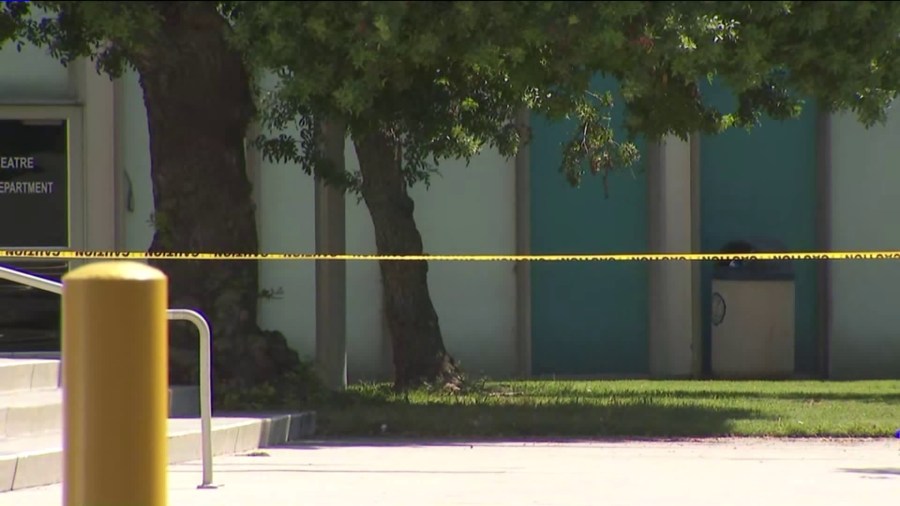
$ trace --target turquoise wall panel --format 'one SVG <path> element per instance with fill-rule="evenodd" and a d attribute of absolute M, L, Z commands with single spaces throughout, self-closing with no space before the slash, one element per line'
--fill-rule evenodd
<path fill-rule="evenodd" d="M 648 271 L 646 262 L 537 262 L 532 264 L 532 369 L 534 374 L 643 374 L 647 372 L 648 339 L 647 335 Z M 532 117 L 533 141 L 530 146 L 531 168 L 531 249 L 534 254 L 647 252 L 648 226 L 646 176 L 643 169 L 646 153 L 641 143 L 642 160 L 637 166 L 613 172 L 609 179 L 609 199 L 605 198 L 602 180 L 599 176 L 587 176 L 579 189 L 571 187 L 560 172 L 561 146 L 572 135 L 573 123 L 551 123 L 538 116 Z M 621 100 L 617 98 L 613 116 L 614 124 L 620 125 L 622 116 Z M 617 85 L 611 80 L 599 80 L 596 89 L 604 90 Z"/>

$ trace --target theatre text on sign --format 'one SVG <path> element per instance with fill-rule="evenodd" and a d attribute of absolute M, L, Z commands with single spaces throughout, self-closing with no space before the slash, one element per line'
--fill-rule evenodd
<path fill-rule="evenodd" d="M 33 156 L 0 156 L 0 169 L 7 170 L 30 170 L 35 168 L 35 161 Z"/>

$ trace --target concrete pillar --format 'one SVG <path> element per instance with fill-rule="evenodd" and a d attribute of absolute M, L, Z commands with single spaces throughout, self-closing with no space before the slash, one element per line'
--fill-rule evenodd
<path fill-rule="evenodd" d="M 115 97 L 113 81 L 105 74 L 98 73 L 94 63 L 87 59 L 80 59 L 72 63 L 70 70 L 70 83 L 77 99 L 82 104 L 83 138 L 83 196 L 73 195 L 73 199 L 80 199 L 84 204 L 83 208 L 85 248 L 95 250 L 116 250 L 121 217 L 119 201 L 120 194 L 116 166 L 116 148 Z"/>
<path fill-rule="evenodd" d="M 531 297 L 531 262 L 517 262 L 515 266 L 516 282 L 516 332 L 517 354 L 517 372 L 520 377 L 529 377 L 531 373 Z M 530 140 L 526 138 L 520 146 L 515 159 L 515 191 L 516 255 L 530 255 L 531 228 L 530 169 Z M 519 113 L 517 120 L 519 127 L 528 132 L 530 112 L 526 110 Z"/>
<path fill-rule="evenodd" d="M 833 247 L 832 234 L 832 193 L 831 137 L 832 133 L 831 114 L 818 109 L 816 128 L 817 177 L 817 250 L 822 251 L 831 251 Z M 832 311 L 833 307 L 831 271 L 832 263 L 828 261 L 818 261 L 817 266 L 818 321 L 817 364 L 817 375 L 822 379 L 829 379 L 831 374 L 831 363 L 830 346 L 833 324 Z"/>
<path fill-rule="evenodd" d="M 346 314 L 346 261 L 316 261 L 316 360 L 321 377 L 327 387 L 337 390 L 347 387 Z M 317 254 L 346 254 L 345 225 L 345 206 L 343 193 L 317 180 L 315 184 L 315 234 Z M 325 125 L 324 146 L 326 157 L 339 168 L 344 169 L 344 153 L 345 131 L 341 126 Z"/>
<path fill-rule="evenodd" d="M 654 262 L 650 264 L 649 337 L 649 368 L 651 375 L 658 377 L 688 377 L 693 373 L 695 364 L 694 351 L 699 340 L 699 270 L 696 262 L 678 261 Z M 699 233 L 699 222 L 696 218 L 696 177 L 693 169 L 691 143 L 669 136 L 658 144 L 651 146 L 649 155 L 650 247 L 653 253 L 684 253 L 696 250 Z"/>

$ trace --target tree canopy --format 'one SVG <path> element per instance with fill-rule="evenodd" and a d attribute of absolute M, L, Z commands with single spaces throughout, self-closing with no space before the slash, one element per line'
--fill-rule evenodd
<path fill-rule="evenodd" d="M 323 165 L 317 156 L 315 117 L 336 117 L 347 122 L 350 133 L 385 127 L 402 145 L 407 182 L 427 181 L 430 161 L 459 157 L 468 158 L 485 146 L 494 146 L 508 156 L 517 149 L 522 131 L 513 127 L 516 114 L 522 107 L 552 119 L 575 118 L 581 128 L 566 147 L 562 170 L 574 185 L 587 170 L 601 171 L 629 164 L 638 156 L 632 142 L 639 134 L 655 140 L 667 134 L 716 133 L 732 127 L 750 128 L 764 115 L 781 120 L 798 116 L 805 98 L 812 98 L 826 111 L 850 110 L 867 126 L 881 121 L 900 84 L 900 54 L 897 50 L 900 6 L 883 2 L 388 2 L 231 2 L 227 10 L 250 65 L 272 71 L 278 78 L 277 90 L 266 97 L 266 124 L 275 131 L 299 124 L 300 140 L 279 136 L 267 140 L 266 150 L 274 159 L 299 161 L 309 173 Z M 608 120 L 611 93 L 591 93 L 591 80 L 599 75 L 614 77 L 620 85 L 625 107 L 626 136 L 615 136 Z M 736 110 L 723 111 L 704 103 L 699 83 L 717 78 L 739 98 Z M 331 178 L 353 189 L 360 181 L 352 174 L 332 173 Z"/>
<path fill-rule="evenodd" d="M 900 54 L 897 50 L 900 4 L 868 1 L 686 2 L 498 2 L 270 2 L 234 1 L 230 2 L 181 2 L 194 7 L 213 3 L 235 30 L 235 38 L 251 70 L 274 72 L 278 79 L 277 91 L 262 98 L 264 123 L 276 132 L 289 125 L 301 127 L 300 140 L 280 135 L 265 141 L 265 152 L 274 159 L 298 161 L 309 173 L 327 168 L 320 154 L 315 117 L 346 120 L 350 134 L 385 125 L 402 145 L 407 182 L 427 181 L 434 162 L 444 158 L 470 157 L 484 146 L 495 146 L 505 155 L 518 149 L 523 132 L 513 126 L 516 114 L 523 107 L 552 119 L 575 118 L 581 127 L 566 147 L 562 170 L 574 185 L 588 169 L 597 172 L 628 164 L 638 157 L 631 140 L 640 134 L 655 140 L 667 134 L 717 133 L 731 127 L 753 127 L 763 114 L 780 120 L 797 116 L 806 97 L 828 112 L 851 110 L 867 127 L 883 120 L 900 82 Z M 41 2 L 5 2 L 0 10 L 0 41 L 18 37 L 47 47 L 64 63 L 78 56 L 93 56 L 101 69 L 114 76 L 159 39 L 151 36 L 161 30 L 166 2 Z M 599 74 L 616 78 L 625 104 L 626 138 L 614 136 L 605 113 L 612 101 L 610 93 L 590 93 L 590 81 Z M 722 111 L 703 103 L 699 82 L 719 78 L 739 99 L 734 111 Z M 328 179 L 349 189 L 359 188 L 359 176 L 331 170 Z M 29 4 L 36 5 L 49 15 L 28 18 Z"/>
<path fill-rule="evenodd" d="M 509 156 L 519 147 L 523 132 L 513 126 L 517 112 L 524 108 L 552 119 L 575 118 L 581 127 L 565 148 L 562 171 L 576 185 L 587 170 L 597 173 L 632 162 L 639 156 L 631 141 L 639 134 L 655 140 L 667 134 L 716 133 L 732 127 L 750 128 L 764 115 L 780 120 L 797 116 L 806 97 L 828 112 L 851 110 L 867 127 L 883 120 L 900 82 L 900 53 L 897 49 L 900 7 L 892 2 L 853 1 L 701 2 L 554 2 L 548 1 L 486 2 L 272 2 L 182 2 L 214 5 L 230 23 L 249 68 L 277 75 L 277 92 L 261 96 L 263 123 L 277 133 L 289 125 L 300 127 L 300 139 L 279 135 L 266 139 L 264 150 L 273 159 L 298 161 L 307 172 L 327 173 L 330 182 L 358 190 L 359 176 L 328 168 L 319 151 L 316 117 L 336 118 L 347 123 L 350 134 L 386 125 L 402 146 L 407 183 L 427 182 L 435 161 L 447 158 L 469 158 L 487 145 Z M 161 28 L 165 2 L 60 2 L 7 2 L 0 10 L 0 41 L 16 35 L 45 46 L 63 62 L 88 54 L 96 58 L 99 67 L 114 76 L 138 56 Z M 614 136 L 606 112 L 612 102 L 611 93 L 590 93 L 590 81 L 598 75 L 615 77 L 625 104 L 625 136 Z M 699 82 L 717 78 L 739 98 L 736 110 L 722 111 L 704 103 Z M 29 3 L 39 6 L 48 16 L 27 18 Z"/>

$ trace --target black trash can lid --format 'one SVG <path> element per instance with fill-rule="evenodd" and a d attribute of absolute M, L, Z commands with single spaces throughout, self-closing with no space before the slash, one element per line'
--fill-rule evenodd
<path fill-rule="evenodd" d="M 713 274 L 713 279 L 728 280 L 738 280 L 757 281 L 794 280 L 795 275 L 792 262 L 786 259 L 772 260 L 752 260 L 737 259 L 717 261 Z M 780 242 L 772 239 L 756 239 L 752 240 L 734 240 L 727 243 L 719 250 L 719 254 L 744 254 L 785 252 L 785 247 Z"/>

